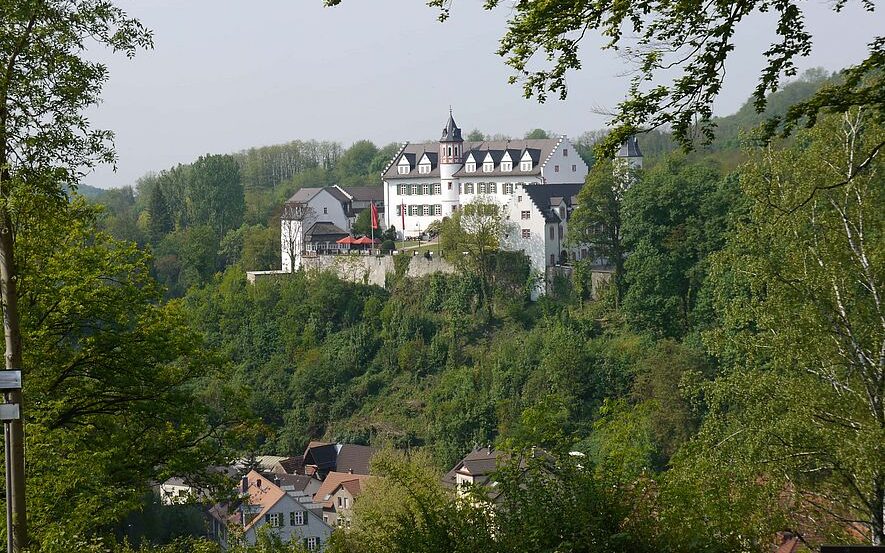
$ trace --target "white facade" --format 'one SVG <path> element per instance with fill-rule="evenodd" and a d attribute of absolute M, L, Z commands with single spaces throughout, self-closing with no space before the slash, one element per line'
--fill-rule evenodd
<path fill-rule="evenodd" d="M 491 198 L 503 207 L 510 203 L 516 187 L 527 184 L 583 184 L 589 170 L 566 136 L 549 139 L 537 139 L 467 142 L 461 140 L 460 131 L 451 116 L 439 142 L 429 143 L 405 144 L 391 161 L 383 174 L 385 210 L 384 225 L 386 229 L 393 225 L 402 237 L 414 237 L 423 233 L 429 224 L 450 215 L 462 205 L 481 195 Z"/>
<path fill-rule="evenodd" d="M 285 493 L 270 509 L 263 512 L 258 520 L 247 529 L 244 535 L 245 542 L 250 545 L 255 545 L 257 534 L 263 528 L 279 537 L 284 543 L 299 542 L 309 550 L 319 551 L 329 539 L 332 529 L 316 514 L 308 509 L 294 498 Z"/>
<path fill-rule="evenodd" d="M 281 246 L 282 272 L 298 271 L 301 267 L 301 253 L 306 250 L 304 241 L 305 235 L 315 223 L 331 223 L 343 231 L 349 233 L 351 229 L 351 220 L 349 210 L 349 202 L 345 192 L 337 187 L 326 188 L 305 188 L 300 190 L 287 201 L 281 216 Z"/>

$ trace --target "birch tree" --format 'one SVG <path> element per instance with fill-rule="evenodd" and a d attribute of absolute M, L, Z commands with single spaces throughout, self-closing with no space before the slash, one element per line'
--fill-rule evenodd
<path fill-rule="evenodd" d="M 827 117 L 811 131 L 800 135 L 797 145 L 787 150 L 764 149 L 744 171 L 741 185 L 754 202 L 750 215 L 742 222 L 715 263 L 714 277 L 718 282 L 716 303 L 725 327 L 709 336 L 710 346 L 731 369 L 707 391 L 712 409 L 701 436 L 710 446 L 703 455 L 742 456 L 755 467 L 753 481 L 780 482 L 779 490 L 794 500 L 793 517 L 796 525 L 823 528 L 828 520 L 837 534 L 852 525 L 863 530 L 873 544 L 885 544 L 885 309 L 882 302 L 885 261 L 885 178 L 881 156 L 875 157 L 858 173 L 856 163 L 885 138 L 885 132 L 864 109 L 853 109 L 839 116 Z M 785 205 L 798 206 L 788 215 L 778 207 Z M 833 181 L 845 183 L 837 188 L 822 188 Z"/>

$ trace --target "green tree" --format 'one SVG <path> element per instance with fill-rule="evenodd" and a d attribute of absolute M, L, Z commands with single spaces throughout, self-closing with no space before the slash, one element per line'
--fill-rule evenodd
<path fill-rule="evenodd" d="M 355 505 L 353 526 L 347 531 L 336 533 L 330 545 L 331 553 L 431 552 L 448 551 L 455 553 L 469 553 L 496 550 L 491 520 L 482 507 L 460 501 L 440 485 L 438 473 L 425 457 L 416 455 L 409 459 L 400 454 L 381 452 L 373 460 L 373 474 L 378 474 L 381 478 L 369 482 Z"/>
<path fill-rule="evenodd" d="M 358 214 L 354 223 L 352 226 L 352 231 L 354 235 L 370 235 L 372 230 L 371 227 L 371 213 L 370 209 L 365 209 Z"/>
<path fill-rule="evenodd" d="M 111 133 L 91 128 L 83 111 L 98 102 L 102 85 L 107 78 L 107 66 L 84 58 L 87 45 L 104 45 L 132 57 L 137 49 L 151 47 L 151 35 L 135 20 L 109 2 L 94 0 L 73 3 L 51 0 L 47 1 L 5 2 L 0 6 L 0 79 L 0 295 L 2 299 L 7 369 L 22 369 L 26 351 L 23 344 L 18 282 L 22 275 L 17 256 L 17 220 L 23 216 L 10 200 L 18 189 L 26 188 L 29 194 L 52 199 L 43 215 L 50 218 L 66 200 L 61 187 L 75 188 L 80 172 L 98 163 L 112 161 Z M 12 481 L 6 483 L 12 492 L 13 550 L 22 551 L 27 545 L 27 527 L 24 503 L 24 437 L 21 420 L 10 424 L 10 447 L 13 453 Z M 9 402 L 22 403 L 21 392 L 7 393 Z"/>
<path fill-rule="evenodd" d="M 620 297 L 623 293 L 624 265 L 625 253 L 622 236 L 621 203 L 624 193 L 630 182 L 634 181 L 639 177 L 630 169 L 626 175 L 621 167 L 616 175 L 615 164 L 609 161 L 604 161 L 595 164 L 588 175 L 584 185 L 578 196 L 579 207 L 569 222 L 569 241 L 573 246 L 586 245 L 593 259 L 603 258 L 614 267 L 614 281 Z"/>
<path fill-rule="evenodd" d="M 150 220 L 149 229 L 151 242 L 155 244 L 159 242 L 167 234 L 173 230 L 173 218 L 161 187 L 156 186 L 150 189 L 148 203 L 148 212 L 150 216 Z"/>
<path fill-rule="evenodd" d="M 525 133 L 525 139 L 546 139 L 551 137 L 549 132 L 539 128 L 536 128 Z"/>
<path fill-rule="evenodd" d="M 442 224 L 440 232 L 440 245 L 443 250 L 455 253 L 455 263 L 460 265 L 479 279 L 481 286 L 481 300 L 487 311 L 488 316 L 491 317 L 493 307 L 491 286 L 494 260 L 494 254 L 498 251 L 501 240 L 509 227 L 502 209 L 493 200 L 480 196 L 469 203 L 465 204 Z M 468 255 L 460 255 L 464 251 Z"/>
<path fill-rule="evenodd" d="M 381 174 L 392 161 L 394 157 L 402 147 L 399 143 L 394 142 L 387 145 L 378 150 L 371 163 L 369 166 L 368 175 L 370 178 L 370 183 L 377 181 L 377 177 Z"/>
<path fill-rule="evenodd" d="M 624 295 L 623 308 L 628 318 L 637 329 L 651 331 L 661 336 L 681 337 L 692 330 L 710 323 L 702 301 L 710 254 L 720 249 L 724 243 L 730 210 L 740 208 L 736 180 L 722 179 L 716 167 L 708 163 L 693 163 L 683 156 L 675 155 L 646 173 L 626 192 L 621 210 L 623 243 L 629 255 L 624 265 L 627 289 Z"/>
<path fill-rule="evenodd" d="M 234 158 L 228 155 L 206 155 L 199 158 L 190 168 L 186 191 L 186 201 L 189 223 L 195 225 L 210 225 L 220 239 L 228 230 L 238 228 L 241 224 L 245 209 L 244 190 L 241 182 L 239 166 Z"/>
<path fill-rule="evenodd" d="M 881 351 L 885 351 L 885 316 L 881 299 L 885 269 L 885 219 L 881 209 L 885 195 L 881 159 L 874 160 L 867 171 L 852 175 L 857 157 L 885 138 L 882 126 L 875 124 L 875 113 L 857 109 L 821 121 L 811 132 L 799 134 L 797 146 L 781 151 L 759 151 L 740 179 L 747 196 L 754 199 L 748 217 L 742 220 L 715 263 L 716 305 L 723 318 L 723 329 L 710 335 L 710 345 L 730 368 L 710 392 L 714 411 L 707 424 L 711 441 L 734 432 L 740 436 L 735 445 L 749 449 L 745 456 L 769 463 L 764 473 L 784 483 L 798 503 L 798 510 L 842 526 L 849 520 L 865 526 L 872 543 L 884 544 L 883 506 L 885 502 L 885 376 Z M 846 181 L 841 187 L 823 189 L 827 182 Z"/>
<path fill-rule="evenodd" d="M 483 132 L 478 129 L 474 129 L 467 134 L 467 140 L 473 142 L 481 142 L 485 140 L 487 136 Z"/>
<path fill-rule="evenodd" d="M 339 184 L 345 185 L 364 184 L 374 160 L 378 153 L 378 149 L 370 140 L 361 140 L 356 142 L 341 155 L 336 164 L 334 171 Z"/>
<path fill-rule="evenodd" d="M 78 200 L 49 218 L 34 216 L 19 220 L 18 261 L 22 277 L 22 318 L 27 418 L 28 477 L 40 485 L 29 486 L 29 513 L 38 542 L 60 527 L 70 535 L 86 536 L 109 528 L 140 503 L 151 482 L 161 481 L 174 474 L 196 473 L 223 459 L 227 401 L 237 399 L 217 379 L 219 365 L 190 326 L 179 304 L 160 304 L 161 288 L 150 276 L 148 256 L 133 244 L 117 241 L 96 229 L 97 210 Z M 38 214 L 53 201 L 21 193 L 15 201 Z M 219 399 L 213 408 L 210 398 L 217 393 Z"/>

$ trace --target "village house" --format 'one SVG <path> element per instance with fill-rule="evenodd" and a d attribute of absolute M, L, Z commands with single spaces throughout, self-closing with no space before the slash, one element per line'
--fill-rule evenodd
<path fill-rule="evenodd" d="M 494 495 L 495 481 L 491 481 L 491 474 L 496 470 L 499 461 L 503 461 L 502 453 L 491 446 L 476 447 L 443 476 L 442 484 L 455 490 L 458 495 L 464 497 L 471 486 L 488 486 L 490 490 Z M 493 495 L 493 499 L 498 496 Z"/>
<path fill-rule="evenodd" d="M 361 492 L 364 484 L 373 477 L 367 475 L 344 472 L 329 472 L 315 496 L 315 501 L 323 504 L 322 513 L 323 521 L 332 526 L 349 526 L 351 520 L 354 502 Z"/>
<path fill-rule="evenodd" d="M 304 470 L 306 474 L 317 474 L 322 480 L 330 472 L 334 471 L 368 476 L 370 468 L 370 462 L 376 451 L 374 448 L 368 446 L 314 441 L 309 443 L 303 455 Z"/>
<path fill-rule="evenodd" d="M 358 187 L 346 188 L 335 185 L 321 188 L 301 188 L 284 204 L 281 216 L 281 240 L 282 272 L 296 272 L 301 266 L 302 255 L 337 253 L 342 247 L 337 241 L 351 234 L 353 224 L 359 213 L 368 208 L 374 202 L 379 211 L 383 209 L 383 193 L 379 187 Z"/>
<path fill-rule="evenodd" d="M 254 545 L 259 532 L 271 532 L 286 543 L 297 541 L 310 551 L 317 551 L 323 549 L 331 534 L 332 528 L 323 522 L 321 517 L 307 508 L 266 477 L 253 470 L 243 477 L 240 485 L 238 501 L 233 505 L 219 504 L 210 509 L 209 535 L 227 550 L 238 538 L 248 545 Z"/>

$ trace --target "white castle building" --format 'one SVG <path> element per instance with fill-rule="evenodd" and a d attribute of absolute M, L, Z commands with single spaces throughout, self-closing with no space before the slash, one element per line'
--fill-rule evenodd
<path fill-rule="evenodd" d="M 588 168 L 566 136 L 548 139 L 536 139 L 465 142 L 451 114 L 438 142 L 422 143 L 405 143 L 383 173 L 385 216 L 385 228 L 395 227 L 399 235 L 408 239 L 422 234 L 429 224 L 451 214 L 460 206 L 471 201 L 478 195 L 494 199 L 503 207 L 510 203 L 517 188 L 529 185 L 550 185 L 559 184 L 582 185 L 588 172 Z"/>

